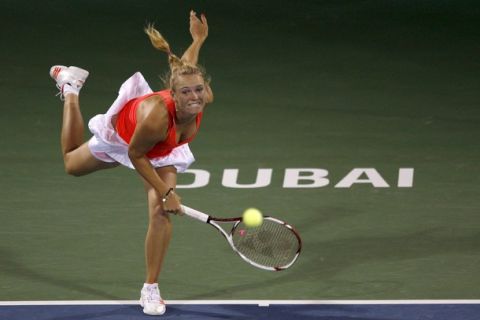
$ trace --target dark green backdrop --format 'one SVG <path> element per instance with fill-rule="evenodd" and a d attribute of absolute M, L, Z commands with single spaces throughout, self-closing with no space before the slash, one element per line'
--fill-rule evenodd
<path fill-rule="evenodd" d="M 104 112 L 115 98 L 119 85 L 138 69 L 156 90 L 162 88 L 158 76 L 166 71 L 166 58 L 152 48 L 142 29 L 147 22 L 155 22 L 179 54 L 189 45 L 188 13 L 191 8 L 207 14 L 211 33 L 199 59 L 212 76 L 216 101 L 206 112 L 200 133 L 191 146 L 198 160 L 192 168 L 210 171 L 211 177 L 208 187 L 178 190 L 186 204 L 219 215 L 235 216 L 251 205 L 295 224 L 304 238 L 304 251 L 295 267 L 277 274 L 256 270 L 237 258 L 218 234 L 194 221 L 175 216 L 174 236 L 161 279 L 162 294 L 169 299 L 480 299 L 479 137 L 480 60 L 479 9 L 477 1 L 55 1 L 0 1 L 0 95 L 2 99 L 0 123 L 0 300 L 136 299 L 143 280 L 143 245 L 147 213 L 142 185 L 135 172 L 121 167 L 78 179 L 64 175 L 59 145 L 62 107 L 47 71 L 52 64 L 78 65 L 92 72 L 80 97 L 85 119 Z M 320 188 L 282 188 L 285 168 L 321 168 L 329 171 L 330 184 Z M 255 189 L 223 188 L 222 175 L 225 168 L 239 168 L 239 183 L 253 183 L 258 168 L 273 168 L 273 179 L 268 187 Z M 334 185 L 354 168 L 375 168 L 391 186 L 385 189 L 361 182 L 342 190 Z M 397 188 L 398 168 L 415 168 L 413 188 Z M 180 176 L 180 183 L 191 183 L 191 175 Z"/>

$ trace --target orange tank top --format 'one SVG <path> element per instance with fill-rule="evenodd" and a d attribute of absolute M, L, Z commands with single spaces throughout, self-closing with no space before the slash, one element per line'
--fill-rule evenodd
<path fill-rule="evenodd" d="M 120 137 L 129 145 L 130 142 L 136 127 L 136 111 L 141 102 L 150 97 L 156 95 L 161 96 L 168 110 L 169 121 L 166 138 L 165 140 L 158 143 L 146 154 L 149 159 L 166 156 L 171 153 L 174 148 L 192 141 L 196 134 L 196 133 L 190 138 L 179 143 L 176 142 L 176 131 L 175 120 L 176 116 L 175 103 L 171 95 L 170 90 L 167 89 L 135 98 L 127 102 L 118 115 L 116 125 L 116 130 Z M 196 122 L 197 132 L 202 118 L 202 113 L 197 114 Z"/>

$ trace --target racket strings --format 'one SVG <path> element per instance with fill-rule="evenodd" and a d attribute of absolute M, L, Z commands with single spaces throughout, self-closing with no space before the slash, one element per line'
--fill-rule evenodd
<path fill-rule="evenodd" d="M 242 222 L 237 226 L 233 232 L 232 237 L 233 242 L 238 251 L 248 259 L 258 264 L 269 267 L 275 268 L 285 266 L 291 263 L 296 257 L 299 247 L 299 243 L 297 238 L 293 231 L 284 225 L 277 222 L 265 219 L 261 226 L 256 228 L 247 228 Z"/>

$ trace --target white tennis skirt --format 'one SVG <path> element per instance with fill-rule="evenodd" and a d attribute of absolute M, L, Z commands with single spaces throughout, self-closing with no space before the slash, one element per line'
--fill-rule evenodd
<path fill-rule="evenodd" d="M 100 114 L 95 116 L 89 121 L 88 126 L 93 136 L 88 143 L 89 149 L 94 157 L 104 162 L 117 162 L 129 168 L 135 169 L 128 155 L 128 145 L 117 133 L 112 124 L 112 118 L 117 115 L 127 102 L 132 99 L 153 92 L 141 73 L 137 72 L 122 84 L 117 98 L 108 110 L 106 114 Z M 163 157 L 152 158 L 150 161 L 153 167 L 175 166 L 178 172 L 184 172 L 195 160 L 188 144 L 184 144 L 174 149 L 171 153 Z"/>

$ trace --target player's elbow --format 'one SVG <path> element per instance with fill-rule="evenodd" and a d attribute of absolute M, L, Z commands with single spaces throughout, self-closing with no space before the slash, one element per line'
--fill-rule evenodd
<path fill-rule="evenodd" d="M 137 158 L 137 154 L 136 150 L 130 147 L 128 149 L 128 156 L 132 162 L 133 161 Z"/>
<path fill-rule="evenodd" d="M 140 158 L 141 158 L 145 155 L 144 154 L 140 152 L 134 147 L 133 147 L 130 145 L 128 149 L 128 156 L 132 162 L 133 163 Z"/>

